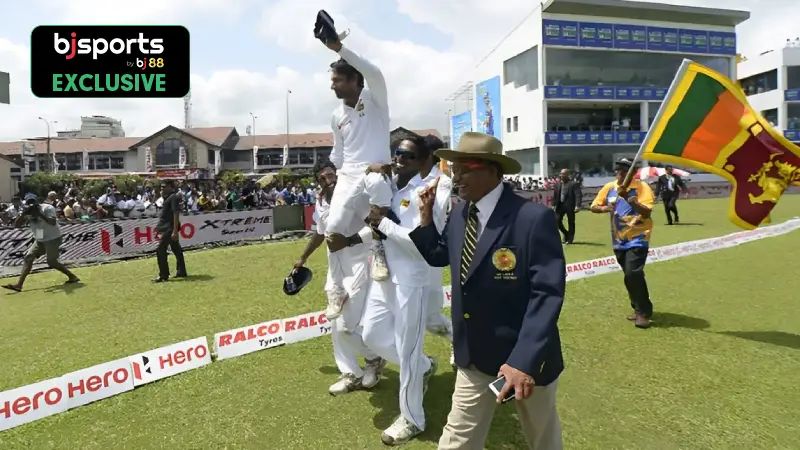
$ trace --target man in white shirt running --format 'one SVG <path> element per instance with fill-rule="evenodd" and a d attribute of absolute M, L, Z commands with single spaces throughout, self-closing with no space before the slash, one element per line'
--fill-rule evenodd
<path fill-rule="evenodd" d="M 367 172 L 368 166 L 376 164 L 388 166 L 391 162 L 389 143 L 389 111 L 386 84 L 382 73 L 376 66 L 342 45 L 338 39 L 329 39 L 324 45 L 340 55 L 341 59 L 331 64 L 331 88 L 342 103 L 334 110 L 331 123 L 334 139 L 331 160 L 337 168 L 338 181 L 331 200 L 326 233 L 326 239 L 330 253 L 329 264 L 332 282 L 326 292 L 328 303 L 326 314 L 329 319 L 336 319 L 341 313 L 344 302 L 352 295 L 343 285 L 343 278 L 352 275 L 352 271 L 338 253 L 346 246 L 345 228 L 353 217 L 363 220 L 374 210 L 374 214 L 387 215 L 391 201 L 392 191 L 387 175 Z M 388 279 L 388 270 L 381 242 L 375 239 L 373 247 L 372 277 L 377 280 Z"/>
<path fill-rule="evenodd" d="M 389 428 L 383 431 L 381 439 L 384 444 L 397 445 L 407 442 L 425 429 L 425 416 L 423 408 L 423 398 L 429 380 L 436 370 L 436 361 L 424 355 L 423 348 L 427 307 L 426 288 L 430 283 L 431 273 L 430 268 L 407 235 L 419 224 L 419 192 L 425 188 L 419 176 L 418 161 L 422 159 L 426 148 L 423 138 L 401 140 L 395 150 L 396 160 L 396 190 L 392 200 L 392 210 L 401 223 L 395 224 L 392 220 L 374 214 L 370 216 L 370 224 L 386 236 L 385 244 L 388 263 L 392 269 L 390 279 L 372 282 L 363 321 L 364 327 L 364 339 L 367 345 L 385 359 L 400 366 L 400 378 L 399 401 L 400 415 Z"/>
<path fill-rule="evenodd" d="M 369 287 L 369 242 L 372 236 L 371 231 L 367 229 L 362 240 L 358 233 L 364 228 L 364 221 L 353 216 L 345 230 L 348 234 L 348 246 L 339 251 L 341 257 L 352 269 L 352 275 L 343 280 L 345 286 L 353 293 L 347 303 L 343 306 L 342 313 L 337 319 L 331 321 L 334 358 L 341 375 L 338 381 L 329 387 L 330 395 L 341 395 L 359 389 L 368 389 L 377 385 L 386 362 L 367 347 L 363 342 L 361 320 L 363 316 Z M 308 259 L 325 240 L 325 233 L 330 211 L 330 203 L 337 181 L 336 169 L 330 161 L 320 161 L 313 167 L 313 173 L 320 184 L 320 190 L 315 206 L 313 218 L 314 224 L 312 237 L 294 267 L 303 267 Z M 358 362 L 359 355 L 364 355 L 366 364 L 363 371 Z M 332 283 L 331 272 L 329 267 L 326 285 Z"/>

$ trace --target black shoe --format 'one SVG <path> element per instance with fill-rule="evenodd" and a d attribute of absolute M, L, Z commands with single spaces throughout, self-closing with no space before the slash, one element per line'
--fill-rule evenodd
<path fill-rule="evenodd" d="M 174 276 L 174 278 L 187 278 L 188 276 L 188 274 L 184 272 L 182 273 L 176 273 Z"/>
<path fill-rule="evenodd" d="M 168 278 L 163 278 L 159 276 L 152 280 L 153 283 L 159 283 L 168 281 Z"/>

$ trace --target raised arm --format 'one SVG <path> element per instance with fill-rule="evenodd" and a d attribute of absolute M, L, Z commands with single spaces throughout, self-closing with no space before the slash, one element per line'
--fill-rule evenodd
<path fill-rule="evenodd" d="M 388 109 L 388 97 L 387 88 L 384 76 L 378 67 L 371 62 L 365 59 L 352 50 L 339 44 L 341 48 L 337 52 L 340 56 L 362 74 L 375 102 L 379 104 L 382 108 Z"/>
<path fill-rule="evenodd" d="M 438 184 L 438 180 L 434 185 L 428 187 L 420 193 L 420 224 L 416 229 L 409 233 L 409 237 L 413 242 L 419 252 L 428 264 L 433 267 L 444 267 L 450 265 L 449 256 L 449 250 L 447 237 L 451 214 L 446 221 L 442 233 L 439 233 L 433 218 L 433 211 Z"/>

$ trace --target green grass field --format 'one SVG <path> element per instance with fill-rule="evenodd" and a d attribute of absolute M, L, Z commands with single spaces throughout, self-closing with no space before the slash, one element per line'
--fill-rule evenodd
<path fill-rule="evenodd" d="M 800 231 L 728 249 L 650 265 L 646 270 L 656 311 L 654 328 L 638 331 L 624 317 L 630 311 L 620 273 L 569 282 L 560 324 L 567 367 L 560 380 L 558 401 L 566 448 L 781 448 L 800 449 L 800 313 L 800 279 L 790 256 L 800 245 Z M 317 278 L 298 297 L 286 297 L 281 292 L 281 279 L 305 244 L 305 240 L 191 252 L 186 257 L 192 279 L 153 286 L 149 281 L 157 270 L 152 258 L 77 269 L 85 285 L 70 289 L 61 286 L 61 274 L 50 272 L 31 275 L 23 294 L 0 294 L 0 355 L 0 392 L 182 340 L 323 308 L 324 251 L 318 252 L 309 263 Z M 327 395 L 327 387 L 337 379 L 329 338 L 325 337 L 220 362 L 136 389 L 121 395 L 0 433 L 0 448 L 187 448 L 340 449 L 383 448 L 378 436 L 397 414 L 398 368 L 390 367 L 382 382 L 371 392 L 361 391 L 335 398 Z M 656 246 L 725 234 L 737 230 L 726 218 L 727 199 L 683 201 L 679 204 L 684 225 L 667 227 L 659 204 L 652 243 Z M 428 429 L 406 448 L 435 448 L 449 408 L 454 374 L 446 363 L 450 347 L 443 339 L 428 336 L 425 349 L 442 362 L 425 401 Z M 611 255 L 607 217 L 579 213 L 577 244 L 566 249 L 569 262 Z M 498 408 L 487 448 L 524 449 L 512 405 Z M 776 223 L 800 214 L 800 196 L 786 196 L 772 216 Z"/>

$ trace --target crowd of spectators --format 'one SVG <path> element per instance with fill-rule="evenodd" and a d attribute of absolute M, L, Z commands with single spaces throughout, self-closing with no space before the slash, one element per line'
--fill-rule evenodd
<path fill-rule="evenodd" d="M 554 188 L 559 181 L 559 177 L 555 176 L 540 178 L 535 178 L 531 176 L 521 176 L 517 175 L 515 176 L 506 177 L 505 181 L 513 186 L 517 191 L 531 191 L 535 192 L 540 191 L 546 191 Z M 579 184 L 583 184 L 583 176 L 579 171 L 575 175 L 575 179 Z"/>
<path fill-rule="evenodd" d="M 240 210 L 270 207 L 281 205 L 313 205 L 316 200 L 316 190 L 314 185 L 301 182 L 278 182 L 264 188 L 253 181 L 244 182 L 241 186 L 226 187 L 219 183 L 201 181 L 201 182 L 183 182 L 178 193 L 183 196 L 181 204 L 185 213 L 194 213 L 225 210 Z M 154 217 L 158 215 L 164 200 L 156 187 L 145 185 L 127 190 L 121 190 L 112 185 L 99 197 L 86 194 L 76 187 L 69 187 L 60 192 L 50 191 L 44 201 L 55 206 L 59 219 L 69 221 L 86 221 L 116 218 Z M 22 202 L 20 197 L 15 197 L 10 204 L 0 204 L 0 225 L 10 225 L 21 212 Z"/>

